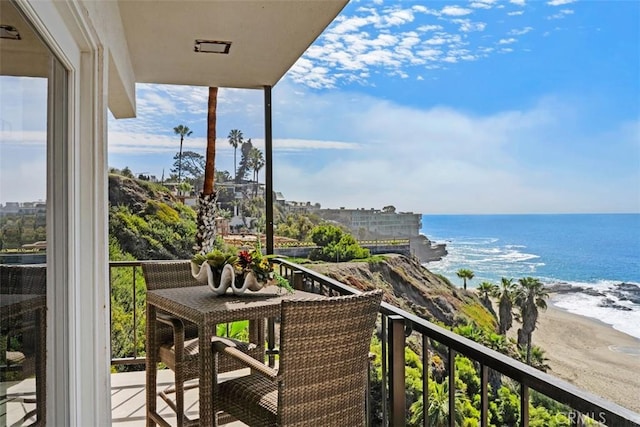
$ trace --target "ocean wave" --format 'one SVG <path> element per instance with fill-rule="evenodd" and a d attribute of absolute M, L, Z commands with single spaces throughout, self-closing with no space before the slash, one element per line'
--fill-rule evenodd
<path fill-rule="evenodd" d="M 511 251 L 500 255 L 499 260 L 505 260 L 514 262 L 527 261 L 533 259 L 537 259 L 541 257 L 535 254 L 531 254 L 515 251 Z"/>
<path fill-rule="evenodd" d="M 617 330 L 640 339 L 640 305 L 631 303 L 627 301 L 613 300 L 620 304 L 624 304 L 629 310 L 623 310 L 602 305 L 604 297 L 589 295 L 582 293 L 574 293 L 570 294 L 564 294 L 555 296 L 552 302 L 554 306 L 564 309 L 571 313 L 596 319 L 602 322 L 610 325 Z"/>
<path fill-rule="evenodd" d="M 500 240 L 498 238 L 490 237 L 466 237 L 462 236 L 464 237 L 459 237 L 454 240 L 449 239 L 442 242 L 445 243 L 462 246 L 472 246 L 487 245 L 491 245 L 496 243 Z"/>

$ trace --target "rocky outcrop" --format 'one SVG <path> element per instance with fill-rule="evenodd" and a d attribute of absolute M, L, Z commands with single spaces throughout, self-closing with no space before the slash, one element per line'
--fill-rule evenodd
<path fill-rule="evenodd" d="M 385 256 L 385 260 L 373 263 L 359 262 L 315 264 L 308 265 L 308 267 L 322 274 L 361 290 L 368 290 L 378 288 L 385 290 L 385 301 L 428 320 L 441 322 L 448 326 L 452 326 L 470 321 L 489 326 L 495 325 L 495 317 L 488 312 L 474 292 L 462 290 L 448 284 L 438 276 L 432 273 L 420 264 L 417 260 L 400 255 L 391 254 Z"/>
<path fill-rule="evenodd" d="M 419 259 L 421 263 L 426 263 L 440 260 L 447 255 L 446 244 L 435 244 L 432 242 L 424 235 L 421 235 L 410 238 L 410 250 L 413 255 Z"/>

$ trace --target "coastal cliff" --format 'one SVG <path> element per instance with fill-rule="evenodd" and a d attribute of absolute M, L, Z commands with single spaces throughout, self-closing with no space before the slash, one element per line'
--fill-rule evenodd
<path fill-rule="evenodd" d="M 385 301 L 417 315 L 427 320 L 439 322 L 447 326 L 453 326 L 474 320 L 478 325 L 495 329 L 496 319 L 482 304 L 478 297 L 473 292 L 460 289 L 450 284 L 439 276 L 432 273 L 415 259 L 395 254 L 385 255 L 384 260 L 377 262 L 357 262 L 310 264 L 306 267 L 360 290 L 368 290 L 378 288 L 385 290 Z"/>
<path fill-rule="evenodd" d="M 425 263 L 439 261 L 448 254 L 445 243 L 437 244 L 431 242 L 424 234 L 410 238 L 410 250 L 413 255 L 419 259 L 421 263 Z"/>

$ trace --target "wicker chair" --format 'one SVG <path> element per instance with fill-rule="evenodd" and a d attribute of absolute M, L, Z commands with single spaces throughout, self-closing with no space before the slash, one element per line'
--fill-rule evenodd
<path fill-rule="evenodd" d="M 36 335 L 35 314 L 31 312 L 15 316 L 9 321 L 2 325 L 0 333 L 6 340 L 0 347 L 4 350 L 0 357 L 0 379 L 5 378 L 9 372 L 19 372 L 19 374 L 12 374 L 13 377 L 27 378 L 35 373 L 35 344 Z M 2 294 L 7 295 L 46 295 L 46 264 L 32 264 L 30 265 L 0 265 L 0 299 Z M 9 342 L 16 342 L 15 337 L 21 346 L 16 349 L 11 349 Z"/>
<path fill-rule="evenodd" d="M 246 357 L 233 343 L 221 338 L 215 338 L 212 347 L 216 355 L 226 354 L 244 361 L 253 370 L 251 375 L 229 380 L 216 385 L 215 400 L 216 409 L 225 411 L 246 424 L 257 426 L 364 426 L 366 421 L 365 408 L 369 346 L 383 292 L 379 290 L 356 295 L 309 301 L 282 301 L 281 314 L 279 370 L 275 370 Z"/>
<path fill-rule="evenodd" d="M 36 352 L 46 345 L 46 337 L 39 334 L 36 322 L 36 313 L 32 310 L 22 313 L 17 313 L 1 324 L 0 332 L 0 381 L 18 381 L 37 374 L 40 382 L 43 366 L 36 366 L 37 356 Z M 0 266 L 0 301 L 6 295 L 46 295 L 46 277 L 47 271 L 46 264 L 14 265 L 4 265 Z M 23 396 L 6 396 L 0 396 L 0 398 L 30 404 L 36 403 L 41 408 L 46 406 L 43 395 L 38 398 Z M 23 422 L 27 420 L 33 415 L 37 413 L 37 408 L 26 413 L 23 418 Z"/>
<path fill-rule="evenodd" d="M 157 312 L 158 323 L 156 328 L 157 356 L 158 360 L 174 371 L 175 379 L 175 384 L 157 393 L 177 414 L 177 426 L 181 427 L 186 424 L 190 424 L 195 420 L 188 420 L 184 410 L 184 393 L 185 389 L 197 387 L 197 383 L 185 387 L 184 382 L 198 378 L 199 374 L 199 348 L 197 327 L 194 323 L 185 322 L 166 313 Z M 190 261 L 142 262 L 142 267 L 147 289 L 152 290 L 191 286 L 203 286 L 192 277 Z M 244 353 L 260 361 L 264 361 L 264 322 L 250 322 L 249 331 L 249 337 L 250 343 L 231 340 Z M 225 372 L 245 368 L 242 364 L 226 356 L 220 363 L 220 371 Z M 175 401 L 171 399 L 169 395 L 175 393 Z"/>
<path fill-rule="evenodd" d="M 0 267 L 0 293 L 5 294 L 28 294 L 41 295 L 46 294 L 46 264 L 12 265 L 1 264 Z"/>

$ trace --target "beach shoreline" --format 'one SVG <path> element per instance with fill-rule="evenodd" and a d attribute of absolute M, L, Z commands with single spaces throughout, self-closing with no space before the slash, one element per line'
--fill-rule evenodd
<path fill-rule="evenodd" d="M 544 349 L 550 368 L 549 373 L 569 382 L 582 389 L 634 411 L 640 413 L 640 376 L 638 372 L 640 365 L 640 340 L 617 330 L 600 320 L 571 313 L 553 305 L 553 295 L 546 311 L 540 311 L 537 327 L 533 334 L 533 343 Z M 519 325 L 516 323 L 510 333 L 516 332 Z"/>

